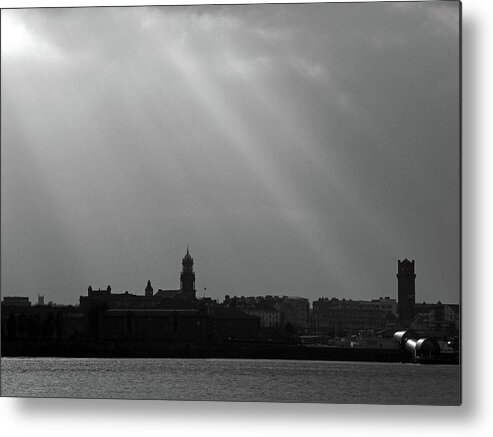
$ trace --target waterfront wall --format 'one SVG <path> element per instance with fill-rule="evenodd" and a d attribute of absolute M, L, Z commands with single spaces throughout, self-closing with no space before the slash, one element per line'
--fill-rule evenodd
<path fill-rule="evenodd" d="M 262 343 L 236 343 L 162 342 L 120 341 L 116 342 L 106 341 L 79 342 L 75 341 L 62 343 L 49 340 L 40 340 L 34 341 L 23 340 L 19 341 L 2 341 L 2 356 L 87 357 L 119 357 L 172 358 L 232 358 L 255 359 L 281 359 L 355 361 L 408 362 L 410 356 L 401 350 L 321 347 Z"/>

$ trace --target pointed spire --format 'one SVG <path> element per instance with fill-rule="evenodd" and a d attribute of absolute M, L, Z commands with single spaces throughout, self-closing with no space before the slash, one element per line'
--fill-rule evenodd
<path fill-rule="evenodd" d="M 185 265 L 189 266 L 193 266 L 193 259 L 191 255 L 190 256 L 189 247 L 187 243 L 187 251 L 185 255 L 182 260 L 182 265 L 185 266 Z"/>
<path fill-rule="evenodd" d="M 153 288 L 149 279 L 147 282 L 147 285 L 145 289 L 145 296 L 153 296 Z"/>

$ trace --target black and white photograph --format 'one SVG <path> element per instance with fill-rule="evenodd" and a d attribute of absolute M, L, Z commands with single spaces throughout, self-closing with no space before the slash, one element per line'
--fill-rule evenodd
<path fill-rule="evenodd" d="M 444 406 L 461 406 L 462 304 L 468 296 L 462 295 L 461 196 L 461 3 L 457 1 L 377 2 L 5 8 L 1 9 L 1 397 Z"/>

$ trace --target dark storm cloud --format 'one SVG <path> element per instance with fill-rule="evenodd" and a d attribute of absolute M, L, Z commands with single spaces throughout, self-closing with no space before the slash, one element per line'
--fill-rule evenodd
<path fill-rule="evenodd" d="M 450 2 L 386 3 L 18 10 L 2 11 L 2 293 L 34 296 L 39 290 L 56 302 L 73 302 L 89 285 L 141 292 L 148 278 L 159 287 L 177 286 L 180 259 L 188 242 L 196 261 L 198 284 L 213 295 L 274 293 L 306 296 L 375 297 L 396 294 L 395 273 L 398 258 L 416 258 L 418 299 L 456 302 L 459 294 L 459 67 L 458 4 Z"/>

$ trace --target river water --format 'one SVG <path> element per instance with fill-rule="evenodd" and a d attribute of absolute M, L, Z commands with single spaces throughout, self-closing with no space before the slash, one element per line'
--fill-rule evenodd
<path fill-rule="evenodd" d="M 340 403 L 394 404 L 455 405 L 460 404 L 460 367 L 452 365 L 419 365 L 415 364 L 275 360 L 213 359 L 153 359 L 1 358 L 1 396 L 32 397 L 114 398 L 139 399 L 196 400 Z"/>

